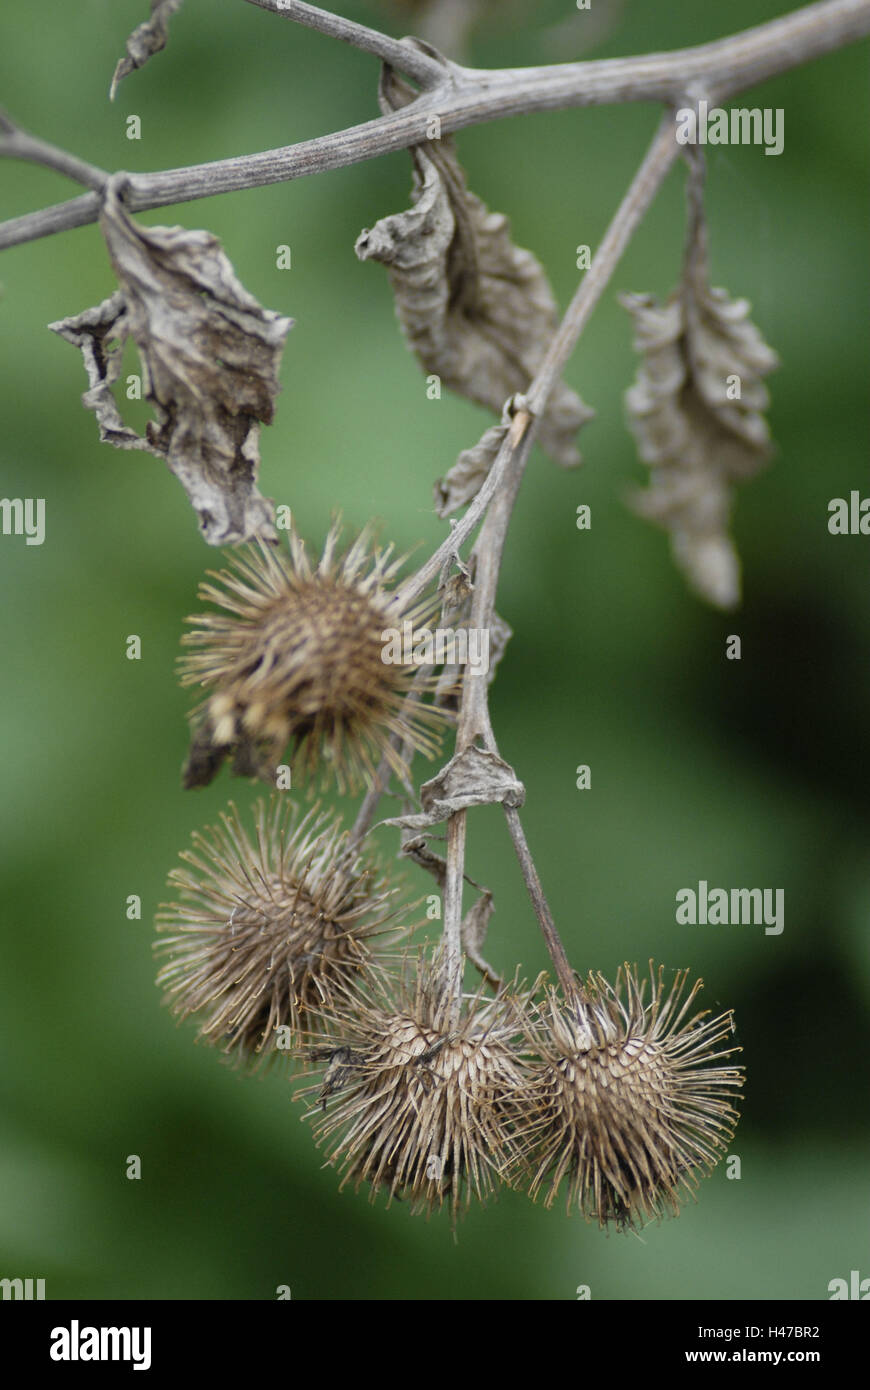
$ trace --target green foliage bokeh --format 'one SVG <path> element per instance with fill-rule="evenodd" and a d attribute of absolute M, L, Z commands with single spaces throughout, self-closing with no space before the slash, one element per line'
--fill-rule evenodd
<path fill-rule="evenodd" d="M 706 980 L 705 1003 L 735 1008 L 748 1073 L 743 1118 L 730 1151 L 743 1161 L 739 1182 L 720 1167 L 681 1216 L 634 1237 L 611 1236 L 512 1192 L 467 1217 L 454 1244 L 447 1219 L 428 1222 L 336 1189 L 279 1072 L 253 1081 L 229 1070 L 160 1007 L 151 956 L 152 920 L 179 849 L 232 798 L 245 808 L 258 793 L 224 774 L 206 792 L 181 791 L 187 701 L 173 677 L 179 636 L 203 572 L 220 558 L 204 546 L 179 485 L 155 459 L 99 445 L 79 357 L 44 326 L 106 297 L 114 282 L 95 226 L 7 251 L 0 258 L 0 458 L 4 496 L 46 498 L 45 545 L 0 537 L 3 768 L 0 975 L 0 1276 L 46 1277 L 49 1297 L 261 1299 L 290 1284 L 294 1298 L 571 1298 L 586 1283 L 595 1298 L 826 1298 L 828 1280 L 868 1266 L 868 1013 L 870 1009 L 867 538 L 828 535 L 828 500 L 867 487 L 868 89 L 864 44 L 772 81 L 740 102 L 785 109 L 785 153 L 773 159 L 756 147 L 708 150 L 713 281 L 752 301 L 754 318 L 783 363 L 770 382 L 777 458 L 737 499 L 735 529 L 744 565 L 745 604 L 727 618 L 693 600 L 669 560 L 665 538 L 632 516 L 623 498 L 644 476 L 623 421 L 622 394 L 635 373 L 630 324 L 617 290 L 668 292 L 677 278 L 683 233 L 682 171 L 674 171 L 624 258 L 565 375 L 598 413 L 582 435 L 583 469 L 567 474 L 536 452 L 511 527 L 498 605 L 514 632 L 491 698 L 500 746 L 528 787 L 524 823 L 552 907 L 576 966 L 613 975 L 622 960 L 690 967 Z M 264 305 L 292 315 L 276 423 L 262 434 L 262 492 L 292 507 L 299 529 L 317 547 L 337 506 L 353 529 L 379 516 L 384 537 L 424 555 L 443 537 L 430 486 L 490 422 L 476 407 L 448 397 L 433 403 L 398 331 L 385 272 L 352 253 L 359 229 L 408 204 L 410 161 L 401 153 L 354 168 L 142 215 L 142 222 L 207 227 L 219 236 L 242 282 Z M 375 116 L 376 61 L 242 3 L 190 0 L 173 22 L 169 46 L 107 102 L 108 82 L 127 33 L 145 16 L 142 0 L 43 1 L 3 12 L 0 69 L 4 106 L 26 128 L 106 168 L 161 169 L 280 146 Z M 649 141 L 659 112 L 641 104 L 515 118 L 460 133 L 457 144 L 472 187 L 543 261 L 563 307 L 577 284 L 576 245 L 598 242 Z M 494 809 L 471 815 L 468 869 L 497 899 L 486 953 L 502 968 L 534 974 L 547 963 L 501 816 Z M 646 5 L 627 2 L 591 57 L 608 57 L 703 42 L 784 12 L 774 0 Z M 578 58 L 583 17 L 551 38 L 571 7 L 547 0 L 480 29 L 470 59 L 479 66 Z M 677 926 L 673 895 L 696 883 L 785 889 L 786 928 Z M 47 170 L 6 161 L 0 171 L 3 218 L 60 200 L 70 186 Z M 411 21 L 388 8 L 354 4 L 344 10 L 399 34 Z M 743 661 L 725 661 L 725 636 L 742 635 Z M 125 636 L 142 636 L 143 660 L 125 660 Z M 592 505 L 592 531 L 576 531 L 577 504 Z M 142 895 L 142 921 L 125 920 L 125 899 Z M 128 113 L 142 117 L 142 141 L 124 138 Z M 592 790 L 575 789 L 577 764 L 592 766 Z M 276 269 L 276 246 L 292 246 L 292 271 Z M 129 1154 L 142 1156 L 142 1181 L 124 1177 Z"/>

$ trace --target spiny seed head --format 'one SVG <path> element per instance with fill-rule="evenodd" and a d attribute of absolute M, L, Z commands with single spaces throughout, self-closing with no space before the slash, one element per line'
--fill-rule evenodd
<path fill-rule="evenodd" d="M 412 1212 L 430 1212 L 448 1205 L 453 1221 L 474 1197 L 483 1200 L 503 1177 L 515 1152 L 514 1132 L 527 1113 L 530 1067 L 516 1044 L 525 998 L 503 995 L 486 1001 L 482 996 L 465 997 L 454 1019 L 438 965 L 421 956 L 405 963 L 400 979 L 382 982 L 337 1005 L 331 1028 L 336 1043 L 313 1054 L 329 1062 L 319 1090 L 320 1107 L 310 1113 L 318 1144 L 327 1144 L 327 1161 L 343 1171 L 342 1185 L 370 1183 L 372 1201 L 382 1189 L 392 1198 L 407 1199 Z"/>
<path fill-rule="evenodd" d="M 407 776 L 406 764 L 391 740 L 393 735 L 430 757 L 436 750 L 444 712 L 418 701 L 404 702 L 418 668 L 383 660 L 385 629 L 418 622 L 433 609 L 433 600 L 399 612 L 391 585 L 403 561 L 391 561 L 392 546 L 372 553 L 367 528 L 340 558 L 336 553 L 340 527 L 334 522 L 319 561 L 313 569 L 296 531 L 290 531 L 290 552 L 253 544 L 233 554 L 229 569 L 209 573 L 216 582 L 200 585 L 199 597 L 223 610 L 189 617 L 192 630 L 181 639 L 188 650 L 180 662 L 181 685 L 205 687 L 210 693 L 194 713 L 195 727 L 183 780 L 186 787 L 207 785 L 229 755 L 235 774 L 273 781 L 284 750 L 293 742 L 293 764 L 309 782 L 319 769 L 322 780 L 336 779 L 340 790 L 355 790 L 362 781 L 371 784 L 382 753 L 400 776 Z"/>
<path fill-rule="evenodd" d="M 168 957 L 156 977 L 167 1003 L 180 1020 L 196 1013 L 199 1019 L 198 1038 L 245 1062 L 298 1047 L 300 1028 L 317 1029 L 317 1010 L 329 1002 L 335 990 L 349 991 L 362 976 L 380 968 L 369 947 L 372 936 L 385 932 L 395 890 L 387 890 L 375 866 L 348 849 L 348 836 L 337 817 L 314 808 L 300 821 L 293 805 L 275 794 L 269 803 L 259 802 L 254 809 L 254 835 L 249 837 L 232 802 L 220 824 L 192 837 L 193 849 L 181 853 L 185 867 L 173 869 L 169 880 L 182 900 L 162 907 L 157 919 L 156 954 Z"/>
<path fill-rule="evenodd" d="M 529 1128 L 532 1198 L 545 1190 L 548 1207 L 565 1178 L 569 1201 L 604 1228 L 611 1222 L 623 1228 L 679 1210 L 680 1200 L 698 1186 L 697 1171 L 710 1172 L 732 1136 L 739 1115 L 730 1103 L 742 1082 L 742 1067 L 715 1065 L 741 1049 L 721 1046 L 734 1033 L 731 1011 L 710 1019 L 705 1012 L 688 1015 L 702 982 L 698 980 L 684 998 L 689 971 L 678 971 L 667 989 L 662 968 L 655 972 L 650 962 L 650 1000 L 645 1002 L 646 981 L 640 984 L 636 968 L 624 965 L 614 987 L 595 972 L 567 998 L 549 988 L 545 1005 L 537 1010 L 529 1037 L 540 1058 L 535 1117 Z"/>

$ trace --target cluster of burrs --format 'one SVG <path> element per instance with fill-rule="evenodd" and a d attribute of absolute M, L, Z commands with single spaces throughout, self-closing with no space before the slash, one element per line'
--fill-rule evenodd
<path fill-rule="evenodd" d="M 570 1204 L 603 1226 L 632 1227 L 674 1211 L 724 1153 L 737 1121 L 734 1099 L 742 1082 L 730 1011 L 712 1017 L 692 1009 L 701 984 L 650 966 L 646 979 L 626 963 L 613 985 L 596 973 L 551 985 L 484 985 L 474 994 L 450 985 L 440 944 L 421 941 L 405 890 L 389 878 L 366 842 L 336 811 L 315 805 L 304 814 L 287 792 L 276 791 L 255 806 L 250 829 L 231 803 L 218 824 L 197 835 L 169 879 L 177 898 L 158 917 L 159 982 L 175 1015 L 196 1018 L 199 1038 L 251 1067 L 267 1059 L 287 1058 L 318 1143 L 347 1184 L 406 1201 L 414 1212 L 447 1207 L 453 1217 L 500 1186 L 521 1187 L 550 1205 L 563 1188 Z M 211 781 L 226 758 L 237 773 L 271 780 L 282 756 L 310 786 L 333 780 L 341 791 L 373 783 L 383 762 L 407 779 L 409 752 L 435 752 L 445 712 L 420 697 L 419 670 L 382 660 L 384 630 L 433 612 L 431 603 L 403 610 L 393 583 L 399 564 L 362 536 L 341 556 L 334 527 L 316 567 L 294 533 L 288 552 L 250 546 L 200 591 L 217 610 L 191 618 L 181 681 L 202 687 L 184 779 L 189 787 Z"/>

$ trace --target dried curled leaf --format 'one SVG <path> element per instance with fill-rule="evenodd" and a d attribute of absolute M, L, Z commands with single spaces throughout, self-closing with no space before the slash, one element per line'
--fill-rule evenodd
<path fill-rule="evenodd" d="M 166 46 L 170 16 L 180 8 L 184 0 L 151 0 L 151 14 L 149 19 L 138 26 L 130 35 L 126 42 L 126 53 L 116 66 L 110 89 L 110 100 L 114 100 L 119 83 L 134 70 L 143 66 L 151 56 Z"/>
<path fill-rule="evenodd" d="M 500 977 L 482 956 L 482 952 L 489 923 L 495 908 L 492 892 L 464 874 L 464 881 L 478 890 L 478 897 L 463 917 L 461 925 L 461 940 L 464 953 L 480 972 L 498 989 L 503 983 Z M 400 856 L 409 858 L 434 877 L 439 888 L 443 892 L 446 884 L 447 870 L 446 860 L 427 847 L 425 835 L 418 832 L 407 832 L 399 851 Z"/>
<path fill-rule="evenodd" d="M 739 561 L 729 530 L 733 484 L 754 475 L 771 455 L 769 432 L 763 414 L 769 399 L 762 378 L 778 365 L 778 359 L 749 318 L 749 303 L 730 299 L 724 290 L 710 287 L 706 233 L 699 175 L 693 173 L 689 185 L 690 210 L 688 238 L 681 283 L 663 304 L 650 295 L 624 295 L 620 300 L 634 317 L 634 347 L 644 355 L 636 380 L 625 395 L 627 415 L 642 460 L 653 468 L 650 487 L 633 498 L 634 510 L 670 532 L 673 556 L 695 591 L 719 608 L 732 608 L 740 599 Z"/>
<path fill-rule="evenodd" d="M 411 150 L 415 168 L 411 210 L 384 218 L 358 238 L 355 251 L 361 260 L 376 259 L 387 266 L 395 297 L 397 314 L 408 344 L 427 373 L 435 373 L 447 387 L 501 415 L 506 399 L 528 388 L 558 323 L 556 303 L 541 265 L 531 253 L 512 245 L 507 218 L 490 212 L 468 189 L 451 140 L 444 138 Z M 592 413 L 573 391 L 560 382 L 552 393 L 538 436 L 542 447 L 562 466 L 576 466 L 580 461 L 574 437 Z M 415 93 L 392 75 L 381 83 L 381 108 L 386 114 L 407 103 Z"/>
<path fill-rule="evenodd" d="M 467 957 L 484 977 L 497 988 L 501 988 L 503 983 L 501 979 L 481 954 L 490 921 L 495 909 L 492 893 L 487 889 L 483 889 L 480 895 L 464 917 L 461 924 L 461 937 L 462 949 Z"/>
<path fill-rule="evenodd" d="M 97 415 L 101 439 L 121 447 L 145 449 L 164 460 L 183 485 L 196 512 L 206 541 L 215 546 L 276 537 L 271 505 L 257 490 L 259 424 L 272 422 L 281 354 L 292 320 L 262 308 L 238 281 L 218 239 L 208 232 L 177 227 L 139 227 L 125 213 L 111 184 L 99 221 L 121 287 L 99 306 L 48 326 L 82 351 L 90 386 L 82 402 Z M 119 374 L 126 337 L 134 339 L 142 362 L 144 394 L 155 408 L 157 420 L 149 423 L 145 440 L 122 423 L 111 388 Z"/>
<path fill-rule="evenodd" d="M 471 745 L 452 757 L 436 776 L 420 786 L 422 812 L 384 820 L 384 824 L 397 826 L 404 830 L 419 831 L 447 819 L 451 814 L 470 807 L 498 803 L 517 809 L 525 800 L 525 790 L 511 766 L 495 753 Z"/>
<path fill-rule="evenodd" d="M 118 379 L 123 360 L 123 343 L 127 335 L 125 296 L 119 289 L 100 304 L 75 316 L 49 325 L 50 329 L 81 350 L 90 388 L 82 395 L 82 403 L 96 414 L 101 440 L 123 448 L 141 449 L 153 452 L 149 443 L 123 422 L 111 388 Z"/>
<path fill-rule="evenodd" d="M 480 951 L 484 944 L 490 920 L 495 910 L 493 896 L 490 890 L 484 889 L 476 901 L 464 916 L 462 924 L 463 946 L 467 953 Z"/>
<path fill-rule="evenodd" d="M 409 858 L 416 864 L 434 877 L 440 889 L 445 889 L 447 867 L 446 859 L 433 851 L 427 845 L 425 836 L 418 832 L 414 831 L 406 833 L 403 837 L 398 856 Z"/>

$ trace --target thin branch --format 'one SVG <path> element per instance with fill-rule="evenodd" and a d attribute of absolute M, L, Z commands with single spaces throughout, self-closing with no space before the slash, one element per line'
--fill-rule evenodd
<path fill-rule="evenodd" d="M 444 64 L 405 40 L 396 40 L 374 29 L 298 0 L 246 0 L 246 2 L 351 45 L 360 50 L 373 54 L 414 80 L 424 89 L 444 81 Z"/>
<path fill-rule="evenodd" d="M 588 320 L 636 228 L 643 219 L 670 169 L 684 150 L 676 141 L 674 123 L 670 114 L 666 114 L 623 200 L 613 218 L 549 346 L 535 378 L 525 394 L 529 409 L 535 415 L 542 416 L 548 399 Z"/>
<path fill-rule="evenodd" d="M 414 745 L 411 740 L 402 738 L 401 733 L 393 732 L 388 736 L 388 745 L 381 757 L 373 782 L 364 795 L 348 839 L 348 847 L 355 852 L 372 826 L 380 800 L 385 795 L 395 769 L 394 750 L 399 750 L 399 762 L 409 767 L 414 754 Z M 405 698 L 402 708 L 403 715 L 413 715 L 412 706 L 420 701 L 423 689 L 434 668 L 422 665 L 416 673 L 410 689 Z"/>
<path fill-rule="evenodd" d="M 683 148 L 676 142 L 674 120 L 666 113 L 567 310 L 524 397 L 518 398 L 515 415 L 482 488 L 448 537 L 397 595 L 397 601 L 407 605 L 426 588 L 486 513 L 474 547 L 475 575 L 469 624 L 478 630 L 491 627 L 506 535 L 539 420 L 562 371 L 631 238 Z M 447 818 L 447 865 L 444 895 L 444 945 L 452 999 L 456 999 L 461 988 L 461 901 L 465 854 L 466 812 L 460 810 Z M 532 904 L 563 989 L 571 990 L 575 978 L 547 903 L 516 810 L 505 806 L 504 810 Z M 493 753 L 499 753 L 488 710 L 488 675 L 467 670 L 464 676 L 455 747 L 460 752 L 478 739 Z M 378 784 L 368 794 L 360 814 L 364 828 L 371 823 L 382 791 Z"/>
<path fill-rule="evenodd" d="M 348 838 L 348 854 L 356 852 L 372 826 L 380 801 L 385 794 L 393 771 L 392 762 L 385 751 L 380 761 L 372 785 L 368 787 L 362 800 Z M 391 747 L 398 746 L 401 740 L 399 735 L 393 733 L 388 736 Z M 406 701 L 411 699 L 410 693 Z"/>
<path fill-rule="evenodd" d="M 0 155 L 38 164 L 54 170 L 100 193 L 109 179 L 108 172 L 32 135 L 16 124 L 4 110 L 0 109 Z"/>
<path fill-rule="evenodd" d="M 558 328 L 525 395 L 528 412 L 519 412 L 499 451 L 497 490 L 475 546 L 475 584 L 470 624 L 483 630 L 491 625 L 506 533 L 535 433 L 535 420 L 544 414 L 548 400 L 592 312 L 609 281 L 631 237 L 645 215 L 666 176 L 683 149 L 675 139 L 673 120 L 665 115 L 654 138 Z M 490 726 L 486 707 L 488 684 L 486 675 L 467 672 L 464 684 L 468 701 L 465 721 L 461 718 L 457 742 L 486 736 Z M 455 543 L 458 526 L 449 540 Z"/>
<path fill-rule="evenodd" d="M 443 134 L 513 115 L 631 101 L 690 102 L 704 95 L 720 102 L 757 83 L 870 35 L 870 0 L 822 0 L 782 18 L 710 44 L 648 56 L 515 69 L 476 70 L 445 63 L 442 83 L 425 91 L 409 106 L 361 125 L 301 143 L 259 153 L 148 174 L 129 174 L 128 208 L 134 212 L 280 182 L 366 161 L 423 142 L 431 113 L 438 113 Z M 100 199 L 91 194 L 0 224 L 0 250 L 97 220 Z M 412 51 L 412 46 L 399 44 L 404 68 Z M 379 46 L 391 41 L 381 35 Z"/>
<path fill-rule="evenodd" d="M 474 547 L 475 579 L 469 625 L 485 630 L 491 623 L 507 531 L 538 421 L 564 366 L 629 241 L 681 151 L 670 115 L 666 115 L 612 220 L 526 394 L 529 410 L 519 410 L 498 454 L 499 484 Z M 531 901 L 562 986 L 568 989 L 574 977 L 541 887 L 516 810 L 504 807 Z M 464 677 L 456 743 L 458 751 L 480 738 L 493 753 L 498 751 L 488 712 L 488 675 L 467 670 Z M 448 818 L 448 885 L 458 871 L 451 860 L 451 829 L 458 816 Z M 464 820 L 454 833 L 459 852 L 464 852 Z M 454 923 L 448 914 L 445 892 L 445 936 Z"/>
<path fill-rule="evenodd" d="M 529 895 L 542 930 L 548 950 L 564 992 L 569 996 L 576 988 L 576 977 L 558 933 L 528 846 L 517 809 L 505 806 L 505 815 Z"/>
<path fill-rule="evenodd" d="M 616 59 L 499 70 L 496 75 L 499 83 L 513 84 L 520 111 L 501 114 L 520 114 L 530 93 L 538 94 L 538 83 L 545 78 L 550 88 L 548 105 L 535 105 L 537 110 L 561 109 L 565 105 L 606 104 L 611 101 L 658 100 L 674 103 L 697 88 L 696 95 L 720 101 L 813 59 L 870 35 L 870 7 L 865 0 L 827 0 L 823 3 L 809 4 L 777 19 L 709 43 L 640 58 Z M 485 80 L 493 75 L 486 70 L 462 68 L 464 80 Z M 575 101 L 578 71 L 584 73 L 582 100 Z M 619 93 L 615 98 L 607 89 L 612 82 Z"/>
<path fill-rule="evenodd" d="M 482 486 L 460 521 L 450 521 L 451 532 L 422 566 L 402 584 L 396 592 L 395 605 L 405 608 L 424 592 L 465 542 L 480 521 L 502 482 L 509 458 L 509 451 L 503 446 L 495 460 Z"/>
<path fill-rule="evenodd" d="M 463 971 L 462 950 L 462 898 L 464 879 L 466 822 L 467 811 L 461 810 L 449 815 L 447 822 L 447 865 L 443 899 L 444 915 L 443 938 L 445 957 L 445 992 L 452 1002 L 453 1014 L 450 1021 L 453 1026 L 457 1023 L 461 995 Z"/>
<path fill-rule="evenodd" d="M 406 605 L 425 589 L 486 513 L 475 547 L 475 579 L 469 623 L 474 629 L 491 627 L 506 535 L 540 416 L 584 327 L 610 279 L 628 243 L 683 148 L 676 141 L 673 119 L 665 115 L 573 298 L 533 380 L 515 416 L 484 483 L 460 522 L 396 597 Z M 444 935 L 448 974 L 455 991 L 461 987 L 461 895 L 464 870 L 466 811 L 447 817 L 447 872 L 444 895 Z M 504 808 L 535 913 L 563 987 L 574 978 L 542 891 L 516 811 Z M 464 676 L 456 739 L 457 752 L 479 739 L 491 752 L 499 753 L 488 712 L 488 675 L 467 670 Z M 360 813 L 364 827 L 371 823 L 381 792 L 377 786 L 370 791 Z"/>

